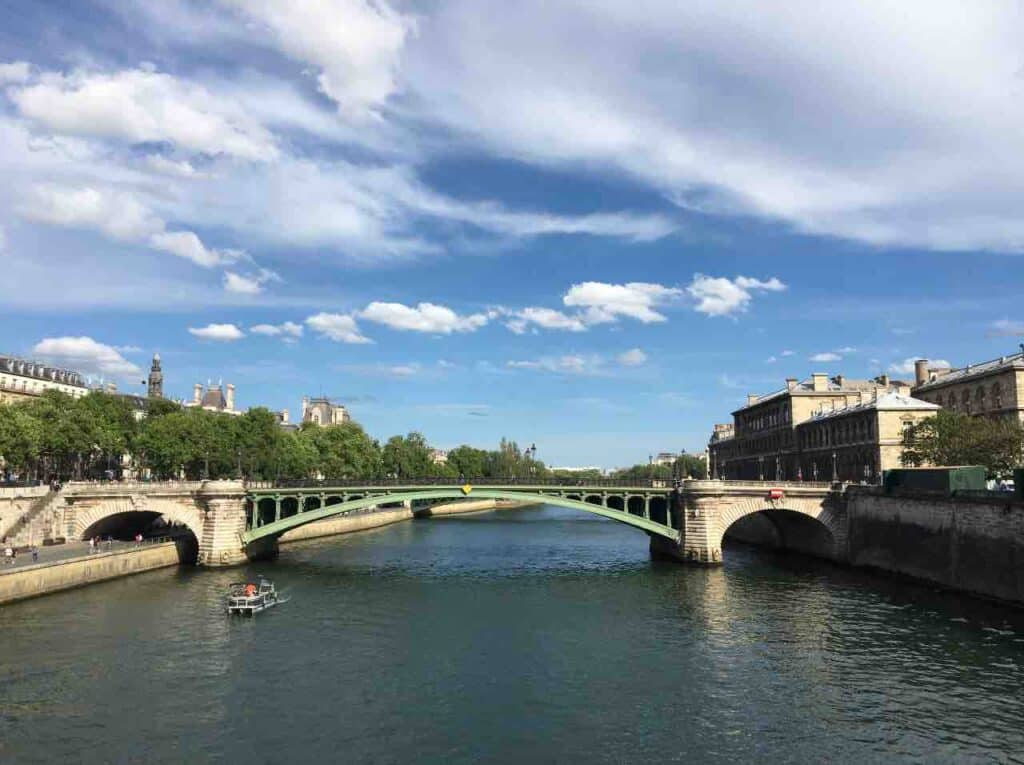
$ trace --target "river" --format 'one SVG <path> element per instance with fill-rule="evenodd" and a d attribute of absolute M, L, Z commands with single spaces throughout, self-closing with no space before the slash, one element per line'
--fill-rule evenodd
<path fill-rule="evenodd" d="M 650 559 L 645 535 L 614 522 L 549 506 L 406 522 L 370 532 L 286 546 L 277 562 L 233 570 L 168 569 L 0 608 L 0 762 L 223 762 L 454 763 L 1024 762 L 1024 613 L 912 584 L 741 546 L 725 548 L 726 565 L 704 570 Z M 292 601 L 250 620 L 223 616 L 222 597 L 227 585 L 259 570 L 271 576 Z"/>

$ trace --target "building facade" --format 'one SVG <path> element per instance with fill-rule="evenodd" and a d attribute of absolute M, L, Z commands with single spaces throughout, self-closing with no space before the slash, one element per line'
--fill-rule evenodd
<path fill-rule="evenodd" d="M 840 375 L 813 374 L 808 380 L 787 379 L 785 388 L 762 396 L 749 395 L 747 405 L 733 412 L 733 424 L 716 424 L 708 444 L 709 472 L 712 477 L 737 480 L 812 480 L 877 481 L 883 470 L 898 466 L 901 453 L 902 427 L 935 413 L 938 407 L 910 396 L 911 384 L 883 375 L 871 380 L 852 380 Z"/>
<path fill-rule="evenodd" d="M 157 352 L 153 357 L 150 371 L 147 382 L 147 398 L 163 398 L 163 376 L 161 366 L 161 359 Z"/>
<path fill-rule="evenodd" d="M 90 391 L 80 373 L 74 371 L 48 366 L 38 362 L 12 357 L 0 356 L 0 403 L 23 401 L 39 396 L 47 390 L 56 390 L 76 398 L 86 395 Z"/>
<path fill-rule="evenodd" d="M 913 395 L 917 398 L 937 404 L 946 409 L 966 415 L 999 418 L 1014 418 L 1024 424 L 1024 349 L 1023 352 L 955 369 L 929 367 L 928 359 L 920 359 L 915 364 L 915 380 Z"/>
<path fill-rule="evenodd" d="M 328 398 L 320 397 L 316 398 L 304 397 L 302 401 L 302 422 L 326 426 L 346 423 L 351 420 L 349 413 L 343 405 L 335 403 Z"/>
<path fill-rule="evenodd" d="M 193 399 L 184 403 L 185 408 L 199 408 L 207 411 L 238 415 L 243 413 L 235 408 L 235 386 L 230 383 L 223 387 L 220 383 L 215 385 L 209 384 L 205 387 L 200 383 L 196 383 L 193 388 Z"/>

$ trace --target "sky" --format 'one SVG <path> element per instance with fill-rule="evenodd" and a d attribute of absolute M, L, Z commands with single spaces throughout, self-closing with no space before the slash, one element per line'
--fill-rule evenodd
<path fill-rule="evenodd" d="M 480 0 L 215 0 L 0 2 L 0 352 L 45 360 L 139 393 L 153 352 L 162 356 L 167 396 L 188 397 L 195 382 L 234 382 L 239 406 L 299 410 L 302 395 L 335 397 L 377 439 L 418 429 L 436 446 L 494 446 L 502 436 L 530 445 L 548 465 L 609 467 L 637 463 L 660 451 L 703 450 L 714 422 L 726 422 L 748 393 L 766 393 L 814 372 L 908 377 L 917 356 L 956 366 L 1014 352 L 1024 340 L 1024 5 L 1018 2 L 807 2 L 527 0 L 511 4 Z"/>

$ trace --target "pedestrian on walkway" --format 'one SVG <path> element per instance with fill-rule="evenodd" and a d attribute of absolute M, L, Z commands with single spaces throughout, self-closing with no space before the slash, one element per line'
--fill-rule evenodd
<path fill-rule="evenodd" d="M 39 558 L 39 551 L 37 546 L 33 545 L 31 549 L 32 561 L 33 563 L 37 563 Z"/>
<path fill-rule="evenodd" d="M 95 540 L 92 536 L 89 539 L 89 553 L 92 554 L 95 550 Z"/>
<path fill-rule="evenodd" d="M 4 550 L 4 565 L 12 565 L 14 562 L 14 552 L 13 548 L 9 545 L 7 545 Z"/>

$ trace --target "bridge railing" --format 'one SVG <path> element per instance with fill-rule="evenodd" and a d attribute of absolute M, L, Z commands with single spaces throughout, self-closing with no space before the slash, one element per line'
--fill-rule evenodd
<path fill-rule="evenodd" d="M 540 478 L 461 478 L 369 479 L 313 479 L 270 481 L 248 481 L 245 488 L 254 490 L 322 488 L 375 488 L 453 486 L 467 484 L 473 487 L 507 487 L 515 485 L 527 487 L 578 488 L 673 488 L 677 482 L 669 479 L 602 479 L 573 481 L 562 479 Z"/>

